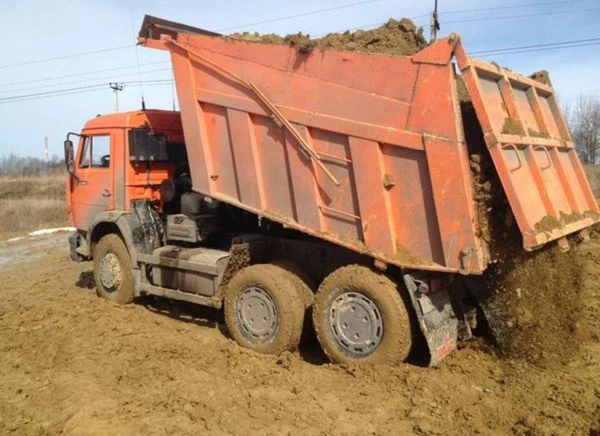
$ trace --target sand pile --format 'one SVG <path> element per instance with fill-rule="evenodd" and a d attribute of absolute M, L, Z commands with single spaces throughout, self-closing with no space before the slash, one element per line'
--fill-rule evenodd
<path fill-rule="evenodd" d="M 261 35 L 257 33 L 235 33 L 229 37 L 250 41 L 274 44 L 286 44 L 297 48 L 299 52 L 307 54 L 316 48 L 329 49 L 408 56 L 413 55 L 427 46 L 427 42 L 423 36 L 423 30 L 420 26 L 418 29 L 408 17 L 400 20 L 391 19 L 381 27 L 369 30 L 358 30 L 354 32 L 332 33 L 317 39 L 311 39 L 309 35 L 305 35 L 301 33 L 288 35 L 284 37 L 273 34 Z"/>

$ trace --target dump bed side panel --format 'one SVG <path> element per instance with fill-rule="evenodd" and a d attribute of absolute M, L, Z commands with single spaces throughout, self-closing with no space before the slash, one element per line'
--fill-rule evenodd
<path fill-rule="evenodd" d="M 599 220 L 598 207 L 582 168 L 551 85 L 522 76 L 492 64 L 469 58 L 462 52 L 457 54 L 461 70 L 483 130 L 485 140 L 523 237 L 525 249 L 532 250 L 548 242 L 588 227 Z"/>
<path fill-rule="evenodd" d="M 480 272 L 486 267 L 485 252 L 477 232 L 468 162 L 458 114 L 454 70 L 451 62 L 453 41 L 441 41 L 413 58 L 316 50 L 307 56 L 288 46 L 267 45 L 199 35 L 179 34 L 175 42 L 147 40 L 145 44 L 170 50 L 195 190 L 300 230 L 393 264 L 442 271 Z M 310 157 L 289 129 L 284 128 L 271 109 L 252 87 L 257 88 L 291 124 L 316 157 Z"/>

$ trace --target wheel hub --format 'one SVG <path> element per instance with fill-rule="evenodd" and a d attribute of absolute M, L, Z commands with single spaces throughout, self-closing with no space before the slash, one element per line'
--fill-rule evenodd
<path fill-rule="evenodd" d="M 118 257 L 112 253 L 107 253 L 102 259 L 99 266 L 99 277 L 101 282 L 105 289 L 109 291 L 119 288 L 122 282 L 122 269 Z"/>
<path fill-rule="evenodd" d="M 329 319 L 334 338 L 342 349 L 353 354 L 360 356 L 365 356 L 372 353 L 382 340 L 383 332 L 383 322 L 381 314 L 378 308 L 372 300 L 362 294 L 355 292 L 345 292 L 335 299 L 330 309 Z"/>
<path fill-rule="evenodd" d="M 250 338 L 264 341 L 270 339 L 275 335 L 279 321 L 279 316 L 276 304 L 269 293 L 257 286 L 252 286 L 245 289 L 237 301 L 237 318 L 243 332 Z"/>

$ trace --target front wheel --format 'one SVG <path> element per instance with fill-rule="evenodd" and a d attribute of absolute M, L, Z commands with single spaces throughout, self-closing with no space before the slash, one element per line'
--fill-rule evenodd
<path fill-rule="evenodd" d="M 128 251 L 123 241 L 118 235 L 112 234 L 108 234 L 101 238 L 97 244 L 94 253 L 94 279 L 96 284 L 97 292 L 99 296 L 119 304 L 126 304 L 132 302 L 134 298 L 134 286 L 132 265 Z"/>
<path fill-rule="evenodd" d="M 335 363 L 399 363 L 408 357 L 412 342 L 411 324 L 407 310 L 395 284 L 385 276 L 366 267 L 357 265 L 352 265 L 340 268 L 327 276 L 317 291 L 313 307 L 313 322 L 317 337 L 325 353 Z"/>

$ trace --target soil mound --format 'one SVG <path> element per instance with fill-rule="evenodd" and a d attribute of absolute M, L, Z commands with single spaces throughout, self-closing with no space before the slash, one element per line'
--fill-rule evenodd
<path fill-rule="evenodd" d="M 529 253 L 512 243 L 511 248 L 489 268 L 485 275 L 488 295 L 485 307 L 492 330 L 503 354 L 510 357 L 523 359 L 541 366 L 547 366 L 556 363 L 567 364 L 580 350 L 583 334 L 578 325 L 582 316 L 582 288 L 584 265 L 585 260 L 581 253 L 583 247 L 575 246 L 567 253 L 562 252 L 556 243 L 535 252 Z"/>
<path fill-rule="evenodd" d="M 387 23 L 380 27 L 369 30 L 357 30 L 353 32 L 348 31 L 341 33 L 331 33 L 322 38 L 312 39 L 308 36 L 301 33 L 288 35 L 284 37 L 273 34 L 262 35 L 248 32 L 233 34 L 229 37 L 248 41 L 274 44 L 285 44 L 297 48 L 299 52 L 309 54 L 314 48 L 342 50 L 371 53 L 378 53 L 394 55 L 410 56 L 425 48 L 428 44 L 423 36 L 423 27 L 417 27 L 409 18 L 402 18 L 401 20 L 389 19 Z"/>
<path fill-rule="evenodd" d="M 501 354 L 510 358 L 518 358 L 540 366 L 565 363 L 576 355 L 582 343 L 582 333 L 578 327 L 582 315 L 581 294 L 585 257 L 586 244 L 579 244 L 575 239 L 571 240 L 571 250 L 564 254 L 555 242 L 547 244 L 545 248 L 529 253 L 522 248 L 522 237 L 484 141 L 482 131 L 463 81 L 459 76 L 457 81 L 466 142 L 468 147 L 480 236 L 488 244 L 492 262 L 481 279 L 476 280 L 478 290 L 473 290 L 477 295 Z M 595 255 L 600 258 L 600 252 Z"/>

